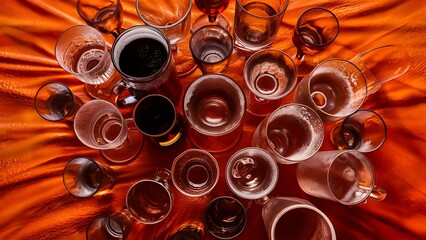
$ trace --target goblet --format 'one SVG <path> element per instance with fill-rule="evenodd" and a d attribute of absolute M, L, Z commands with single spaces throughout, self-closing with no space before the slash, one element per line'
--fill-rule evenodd
<path fill-rule="evenodd" d="M 88 94 L 94 98 L 108 99 L 111 98 L 112 90 L 111 86 L 115 85 L 120 79 L 111 61 L 111 56 L 107 48 L 107 45 L 102 35 L 93 27 L 82 25 L 78 25 L 69 28 L 63 32 L 56 42 L 55 53 L 57 61 L 63 69 L 78 79 L 86 84 L 86 90 Z"/>
<path fill-rule="evenodd" d="M 196 66 L 191 57 L 191 54 L 188 48 L 188 44 L 178 44 L 185 40 L 189 33 L 191 25 L 191 14 L 192 0 L 160 0 L 156 1 L 148 0 L 136 0 L 136 9 L 139 16 L 146 25 L 159 29 L 166 35 L 169 40 L 173 50 L 173 55 L 176 62 L 176 69 L 179 77 L 190 73 L 195 70 Z"/>
<path fill-rule="evenodd" d="M 266 116 L 282 105 L 281 100 L 293 90 L 296 85 L 297 79 L 297 69 L 293 59 L 285 53 L 279 50 L 273 49 L 266 49 L 264 50 L 260 50 L 252 55 L 246 62 L 243 71 L 244 79 L 246 84 L 249 89 L 249 93 L 247 97 L 248 106 L 247 107 L 247 111 L 255 115 Z"/>
<path fill-rule="evenodd" d="M 317 152 L 321 146 L 324 138 L 324 129 L 323 124 L 318 114 L 309 107 L 302 104 L 292 103 L 281 106 L 259 124 L 254 133 L 252 143 L 253 146 L 262 148 L 269 152 L 279 164 L 290 164 L 299 163 L 307 159 Z"/>
<path fill-rule="evenodd" d="M 116 163 L 123 163 L 132 160 L 139 152 L 143 144 L 143 135 L 131 125 L 133 120 L 125 120 L 119 110 L 112 104 L 104 100 L 91 100 L 83 105 L 76 114 L 74 120 L 74 130 L 79 140 L 88 147 L 95 149 L 99 149 L 104 157 L 109 160 Z"/>
<path fill-rule="evenodd" d="M 34 102 L 37 113 L 43 118 L 49 121 L 58 121 L 66 119 L 72 119 L 77 111 L 83 104 L 81 100 L 73 94 L 71 90 L 64 84 L 57 82 L 48 82 L 41 86 L 38 90 L 35 96 Z"/>
<path fill-rule="evenodd" d="M 326 215 L 309 202 L 303 199 L 286 197 L 275 197 L 277 198 L 272 198 L 262 207 L 262 216 L 269 240 L 290 239 L 325 239 L 336 240 L 336 234 L 333 225 Z"/>
<path fill-rule="evenodd" d="M 293 43 L 297 49 L 297 52 L 295 57 L 295 61 L 298 67 L 299 75 L 304 75 L 308 73 L 313 69 L 314 65 L 321 60 L 313 59 L 314 55 L 324 50 L 324 48 L 331 44 L 337 37 L 339 32 L 339 23 L 337 17 L 329 9 L 318 7 L 313 8 L 309 8 L 300 15 L 297 21 L 292 39 Z"/>
<path fill-rule="evenodd" d="M 83 198 L 92 196 L 96 193 L 103 190 L 111 189 L 114 183 L 114 178 L 110 169 L 91 159 L 84 157 L 78 157 L 69 161 L 66 165 L 64 169 L 62 177 L 65 188 L 74 196 Z"/>
<path fill-rule="evenodd" d="M 303 78 L 296 88 L 294 98 L 295 102 L 307 105 L 317 112 L 324 122 L 334 121 L 345 117 L 353 113 L 359 109 L 365 100 L 367 91 L 365 79 L 361 71 L 353 64 L 345 59 L 329 59 L 320 63 L 307 75 Z"/>
<path fill-rule="evenodd" d="M 386 138 L 386 126 L 384 120 L 376 112 L 369 110 L 359 110 L 354 113 L 346 117 L 343 121 L 339 121 L 332 130 L 331 135 L 331 140 L 335 147 L 341 150 L 346 149 L 353 149 L 362 152 L 371 152 L 377 150 L 384 142 Z"/>
<path fill-rule="evenodd" d="M 133 220 L 128 210 L 124 209 L 109 216 L 101 216 L 97 217 L 91 221 L 88 225 L 86 229 L 86 239 L 89 240 L 124 240 L 128 235 L 132 226 Z"/>
<path fill-rule="evenodd" d="M 353 63 L 361 70 L 365 77 L 367 84 L 367 95 L 373 94 L 380 88 L 382 84 L 387 82 L 404 74 L 409 70 L 411 64 L 409 55 L 402 46 L 392 45 L 386 45 L 368 50 L 357 55 L 349 61 Z"/>
<path fill-rule="evenodd" d="M 216 25 L 221 27 L 227 30 L 227 31 L 231 31 L 231 22 L 225 16 L 221 14 L 228 6 L 230 0 L 195 0 L 195 4 L 200 11 L 208 17 L 201 15 L 192 23 L 191 31 L 194 32 L 200 28 L 204 26 L 211 25 Z"/>
<path fill-rule="evenodd" d="M 386 191 L 375 185 L 375 175 L 373 167 L 369 159 L 362 153 L 355 150 L 333 150 L 331 151 L 322 151 L 317 153 L 306 161 L 300 162 L 297 166 L 297 180 L 299 185 L 304 192 L 310 195 L 321 198 L 330 200 L 341 203 L 345 205 L 355 205 L 364 202 L 369 197 L 376 200 L 383 200 L 386 195 Z"/>

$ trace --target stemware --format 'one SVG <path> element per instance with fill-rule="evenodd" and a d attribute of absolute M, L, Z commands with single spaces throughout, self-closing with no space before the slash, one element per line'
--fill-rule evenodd
<path fill-rule="evenodd" d="M 136 9 L 139 16 L 146 25 L 159 29 L 166 35 L 169 40 L 173 50 L 173 55 L 176 62 L 176 69 L 179 77 L 191 73 L 196 67 L 196 65 L 192 59 L 191 54 L 188 48 L 188 44 L 178 44 L 183 42 L 190 32 L 191 22 L 191 14 L 192 0 L 160 0 L 156 1 L 148 0 L 136 0 Z"/>
<path fill-rule="evenodd" d="M 221 13 L 225 11 L 229 4 L 229 0 L 194 0 L 197 7 L 203 14 L 198 17 L 194 20 L 192 24 L 191 31 L 194 32 L 198 29 L 204 26 L 209 25 L 216 25 L 221 27 L 229 31 L 231 30 L 231 23 L 228 18 L 221 14 Z"/>
<path fill-rule="evenodd" d="M 311 71 L 316 63 L 317 63 L 321 60 L 313 59 L 314 55 L 324 50 L 324 48 L 332 43 L 337 38 L 339 31 L 339 23 L 337 18 L 333 12 L 325 8 L 318 7 L 308 9 L 301 14 L 298 19 L 294 31 L 292 39 L 293 43 L 297 49 L 297 52 L 295 57 L 295 61 L 298 67 L 299 75 L 304 75 Z"/>
<path fill-rule="evenodd" d="M 143 136 L 132 124 L 133 120 L 125 120 L 120 112 L 113 104 L 103 100 L 91 100 L 83 105 L 76 114 L 74 120 L 74 130 L 79 140 L 88 147 L 95 149 L 99 149 L 104 157 L 112 162 L 119 163 L 123 163 L 132 160 L 139 152 L 143 144 Z"/>
<path fill-rule="evenodd" d="M 91 221 L 88 225 L 86 229 L 86 240 L 124 240 L 128 236 L 134 220 L 131 215 L 127 209 L 122 210 L 115 213 L 110 216 L 101 216 L 97 217 Z"/>

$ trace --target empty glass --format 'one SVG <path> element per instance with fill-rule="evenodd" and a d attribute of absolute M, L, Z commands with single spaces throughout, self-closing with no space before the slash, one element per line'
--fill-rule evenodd
<path fill-rule="evenodd" d="M 139 152 L 142 147 L 143 141 L 143 135 L 138 132 L 137 130 L 133 131 L 132 120 L 125 120 L 120 112 L 113 104 L 103 100 L 91 100 L 83 105 L 76 114 L 74 120 L 74 130 L 79 140 L 88 147 L 101 150 L 102 155 L 110 161 L 118 163 L 124 163 L 134 158 Z"/>
<path fill-rule="evenodd" d="M 229 64 L 231 57 L 233 49 L 233 41 L 231 36 L 228 31 L 223 28 L 219 26 L 212 25 L 208 25 L 200 28 L 193 33 L 190 40 L 190 48 L 192 56 L 203 74 L 214 73 L 220 73 L 224 72 L 227 68 Z"/>
<path fill-rule="evenodd" d="M 133 220 L 127 209 L 117 212 L 110 216 L 101 216 L 97 217 L 90 222 L 87 227 L 86 232 L 86 239 L 89 240 L 124 240 L 129 234 L 130 230 L 132 226 Z"/>
<path fill-rule="evenodd" d="M 172 209 L 173 201 L 172 193 L 167 182 L 170 178 L 170 172 L 166 169 L 158 169 L 153 179 L 142 179 L 131 186 L 127 193 L 126 200 L 126 204 L 127 208 L 135 219 L 144 224 L 155 224 L 164 220 L 169 214 Z"/>
<path fill-rule="evenodd" d="M 346 149 L 353 149 L 362 152 L 371 152 L 378 149 L 385 142 L 386 136 L 386 126 L 384 120 L 376 112 L 369 110 L 359 110 L 354 113 L 346 117 L 343 121 L 339 121 L 333 129 L 331 135 L 331 140 L 335 147 L 341 150 Z"/>
<path fill-rule="evenodd" d="M 245 82 L 250 91 L 247 97 L 247 111 L 255 115 L 266 116 L 282 105 L 281 100 L 293 90 L 296 85 L 297 79 L 297 68 L 292 58 L 282 51 L 274 49 L 265 49 L 255 53 L 246 61 L 243 72 Z"/>
<path fill-rule="evenodd" d="M 83 103 L 79 98 L 75 97 L 71 90 L 64 84 L 57 82 L 49 82 L 42 85 L 38 90 L 35 96 L 34 102 L 36 111 L 40 116 L 46 120 L 51 121 L 59 121 L 65 119 L 72 119 L 77 111 Z"/>
<path fill-rule="evenodd" d="M 350 60 L 353 63 L 362 71 L 366 79 L 367 85 L 367 95 L 374 93 L 379 89 L 382 84 L 387 82 L 404 74 L 409 70 L 411 64 L 409 55 L 402 46 L 392 45 L 385 45 L 360 53 Z"/>
<path fill-rule="evenodd" d="M 210 152 L 219 152 L 224 151 L 234 146 L 240 138 L 242 131 L 242 121 L 245 110 L 245 99 L 244 94 L 236 82 L 227 76 L 216 74 L 208 74 L 198 78 L 190 84 L 185 93 L 183 103 L 183 107 L 184 113 L 189 123 L 189 137 L 193 144 L 200 148 Z"/>
<path fill-rule="evenodd" d="M 286 9 L 289 3 L 289 0 L 236 0 L 234 20 L 234 40 L 236 49 L 243 53 L 247 53 L 251 54 L 263 48 L 269 48 L 272 44 L 276 36 Z"/>
<path fill-rule="evenodd" d="M 161 146 L 168 146 L 178 141 L 182 135 L 183 121 L 182 116 L 177 113 L 174 104 L 166 97 L 159 94 L 150 94 L 140 100 L 134 109 L 133 114 L 133 118 L 136 126 L 142 133 Z"/>
<path fill-rule="evenodd" d="M 204 217 L 205 226 L 209 233 L 215 237 L 219 239 L 229 239 L 237 237 L 244 229 L 247 221 L 246 211 L 243 205 L 236 199 L 232 197 L 226 196 L 221 196 L 211 201 L 207 207 Z"/>
<path fill-rule="evenodd" d="M 345 117 L 353 113 L 359 109 L 364 102 L 367 91 L 365 79 L 361 71 L 353 64 L 347 60 L 334 58 L 324 61 L 317 65 L 309 74 L 305 76 L 297 86 L 295 91 L 294 102 L 305 104 L 315 110 L 324 122 L 334 121 Z"/>
<path fill-rule="evenodd" d="M 190 197 L 198 197 L 203 196 L 211 192 L 216 185 L 219 179 L 219 166 L 215 158 L 211 154 L 206 151 L 198 149 L 187 149 L 174 159 L 171 171 L 172 173 L 172 180 L 175 187 L 183 194 Z"/>
<path fill-rule="evenodd" d="M 333 225 L 326 215 L 309 202 L 303 199 L 286 197 L 278 197 L 272 198 L 263 206 L 262 212 L 262 216 L 269 240 L 290 239 L 327 239 L 336 240 L 336 234 Z"/>
<path fill-rule="evenodd" d="M 302 104 L 292 103 L 281 106 L 259 124 L 254 133 L 252 143 L 253 146 L 262 148 L 269 152 L 275 159 L 278 163 L 285 164 L 292 164 L 302 162 L 317 152 L 321 146 L 324 138 L 324 126 L 318 114 L 309 107 Z"/>
<path fill-rule="evenodd" d="M 66 165 L 63 172 L 63 182 L 66 189 L 74 196 L 83 198 L 93 196 L 95 193 L 112 188 L 115 180 L 110 169 L 91 159 L 84 157 L 78 157 L 69 161 Z"/>
<path fill-rule="evenodd" d="M 278 182 L 279 172 L 278 166 L 274 158 L 265 150 L 255 147 L 248 147 L 240 150 L 231 156 L 226 165 L 225 172 L 225 176 L 226 182 L 231 191 L 241 198 L 258 200 L 263 198 L 267 198 L 267 196 L 274 188 Z"/>
<path fill-rule="evenodd" d="M 354 150 L 346 150 L 342 151 L 336 150 L 330 151 L 322 151 L 317 153 L 306 161 L 300 162 L 297 166 L 297 180 L 299 185 L 305 193 L 317 197 L 330 200 L 341 203 L 345 205 L 355 205 L 363 202 L 369 197 L 378 200 L 383 200 L 386 195 L 386 191 L 375 185 L 375 173 L 372 165 L 370 161 L 366 156 L 359 152 Z"/>

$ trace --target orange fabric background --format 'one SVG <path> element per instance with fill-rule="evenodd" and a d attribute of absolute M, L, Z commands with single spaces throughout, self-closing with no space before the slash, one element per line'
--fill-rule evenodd
<path fill-rule="evenodd" d="M 90 100 L 86 94 L 82 83 L 66 72 L 57 64 L 54 54 L 55 42 L 62 31 L 71 26 L 84 23 L 77 14 L 74 1 L 40 0 L 0 0 L 0 226 L 0 239 L 84 239 L 86 225 L 97 215 L 110 214 L 124 207 L 126 190 L 138 179 L 152 177 L 157 166 L 170 168 L 174 158 L 185 149 L 194 147 L 186 138 L 170 148 L 160 148 L 146 141 L 141 154 L 131 163 L 116 166 L 105 161 L 98 152 L 81 144 L 74 134 L 71 121 L 50 123 L 38 116 L 33 105 L 33 99 L 37 89 L 44 83 L 50 81 L 59 81 L 67 84 L 77 96 L 86 101 Z M 280 182 L 270 196 L 293 196 L 307 199 L 329 216 L 336 229 L 338 239 L 426 239 L 426 107 L 425 60 L 426 6 L 423 0 L 386 0 L 368 1 L 346 0 L 291 0 L 273 47 L 293 55 L 295 51 L 291 41 L 292 30 L 300 13 L 309 7 L 318 6 L 327 7 L 335 13 L 340 21 L 341 31 L 335 42 L 326 51 L 321 57 L 339 57 L 349 59 L 358 53 L 385 44 L 398 44 L 406 48 L 412 59 L 412 66 L 408 73 L 386 84 L 374 95 L 369 96 L 363 107 L 377 111 L 387 123 L 388 137 L 384 145 L 375 152 L 367 154 L 374 166 L 377 174 L 377 184 L 389 191 L 387 198 L 381 202 L 369 200 L 367 204 L 349 207 L 305 195 L 298 186 L 295 177 L 295 166 L 280 166 Z M 63 185 L 61 175 L 66 162 L 77 156 L 87 156 L 113 168 L 118 181 L 113 190 L 85 199 L 79 199 L 68 194 Z M 134 223 L 129 239 L 163 239 L 182 225 L 201 222 L 204 209 L 209 201 L 219 195 L 231 195 L 222 176 L 217 186 L 211 194 L 201 198 L 191 199 L 180 194 L 172 187 L 175 198 L 175 206 L 164 222 L 150 226 Z M 244 123 L 244 133 L 238 145 L 226 152 L 214 155 L 218 160 L 222 175 L 227 159 L 237 150 L 251 145 L 252 132 L 261 119 L 247 114 Z M 261 216 L 261 207 L 254 206 L 248 210 L 248 224 L 245 231 L 237 239 L 263 240 L 267 239 Z M 246 90 L 242 76 L 244 59 L 234 51 L 230 67 L 225 74 L 233 78 Z M 142 23 L 136 13 L 134 0 L 123 0 L 124 14 L 124 28 Z M 181 79 L 185 87 L 202 73 L 197 70 L 191 74 Z M 224 14 L 232 20 L 236 1 L 232 1 Z M 327 136 L 321 150 L 332 149 Z M 193 19 L 200 14 L 194 4 L 192 15 Z M 290 103 L 291 96 L 284 100 Z"/>

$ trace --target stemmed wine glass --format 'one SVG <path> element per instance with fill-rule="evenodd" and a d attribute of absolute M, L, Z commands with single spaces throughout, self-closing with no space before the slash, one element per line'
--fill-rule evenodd
<path fill-rule="evenodd" d="M 191 53 L 187 44 L 181 43 L 185 40 L 189 33 L 191 25 L 191 14 L 192 0 L 159 0 L 155 1 L 149 0 L 136 0 L 136 11 L 143 22 L 147 25 L 160 30 L 166 35 L 172 47 L 174 59 L 176 62 L 176 70 L 179 77 L 190 73 L 197 67 L 191 56 Z"/>
<path fill-rule="evenodd" d="M 196 18 L 196 20 L 192 23 L 191 32 L 194 32 L 201 27 L 207 25 L 218 25 L 230 32 L 231 28 L 231 22 L 225 16 L 221 14 L 228 6 L 230 0 L 194 0 L 197 7 L 203 14 Z"/>
<path fill-rule="evenodd" d="M 104 100 L 95 99 L 84 104 L 77 112 L 74 119 L 74 130 L 79 140 L 88 147 L 101 150 L 101 153 L 104 157 L 112 162 L 119 163 L 123 163 L 132 160 L 139 152 L 143 144 L 143 135 L 139 133 L 136 128 L 131 126 L 133 120 L 125 119 L 117 108 L 111 103 Z"/>
<path fill-rule="evenodd" d="M 313 58 L 313 55 L 317 54 L 323 50 L 327 46 L 331 44 L 336 38 L 339 32 L 339 23 L 337 17 L 329 9 L 318 7 L 314 7 L 303 12 L 298 19 L 292 39 L 293 43 L 297 49 L 297 52 L 295 56 L 295 60 L 298 70 L 299 75 L 304 76 L 315 67 L 315 63 L 319 63 L 320 60 Z"/>

